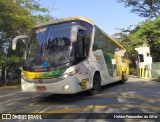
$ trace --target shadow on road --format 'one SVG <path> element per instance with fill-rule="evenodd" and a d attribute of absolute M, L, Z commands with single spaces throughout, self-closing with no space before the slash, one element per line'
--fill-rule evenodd
<path fill-rule="evenodd" d="M 57 104 L 67 104 L 65 103 L 71 104 L 79 101 L 89 99 L 87 98 L 92 98 L 93 96 L 90 96 L 88 93 L 88 91 L 83 91 L 85 92 L 82 92 L 74 94 L 50 94 L 48 93 L 43 96 L 38 96 L 40 97 L 36 98 L 38 103 L 39 102 L 50 103 Z M 114 83 L 103 86 L 100 93 L 108 89 L 111 89 L 115 87 L 116 86 L 120 85 L 118 82 L 116 83 Z M 100 94 L 98 94 L 94 96 L 96 96 Z"/>

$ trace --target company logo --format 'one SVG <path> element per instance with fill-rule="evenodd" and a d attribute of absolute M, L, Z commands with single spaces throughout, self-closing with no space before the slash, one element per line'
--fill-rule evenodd
<path fill-rule="evenodd" d="M 39 83 L 41 84 L 42 83 L 42 79 L 39 79 Z"/>
<path fill-rule="evenodd" d="M 2 119 L 11 119 L 11 114 L 2 114 Z"/>

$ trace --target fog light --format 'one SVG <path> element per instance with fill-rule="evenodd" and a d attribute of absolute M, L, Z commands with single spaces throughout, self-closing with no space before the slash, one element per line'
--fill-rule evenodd
<path fill-rule="evenodd" d="M 64 78 L 68 78 L 68 74 L 64 74 L 63 76 Z"/>
<path fill-rule="evenodd" d="M 69 85 L 65 85 L 64 88 L 66 91 L 69 87 Z"/>

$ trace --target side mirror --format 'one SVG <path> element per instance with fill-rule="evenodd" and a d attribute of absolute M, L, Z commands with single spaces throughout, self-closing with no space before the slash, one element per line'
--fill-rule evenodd
<path fill-rule="evenodd" d="M 20 39 L 23 41 L 24 39 L 26 41 L 28 39 L 28 35 L 20 35 L 22 36 L 17 36 L 13 39 L 12 44 L 12 50 L 16 50 L 17 40 Z"/>
<path fill-rule="evenodd" d="M 71 28 L 71 42 L 75 42 L 77 39 L 78 30 L 82 30 L 86 31 L 87 30 L 83 27 L 78 25 L 74 26 Z"/>

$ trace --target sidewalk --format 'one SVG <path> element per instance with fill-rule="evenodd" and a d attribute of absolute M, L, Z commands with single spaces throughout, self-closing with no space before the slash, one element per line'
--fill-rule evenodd
<path fill-rule="evenodd" d="M 142 79 L 144 80 L 151 81 L 159 81 L 160 83 L 160 79 L 153 78 L 147 77 L 142 77 L 144 78 L 134 75 L 129 75 L 129 77 Z"/>

